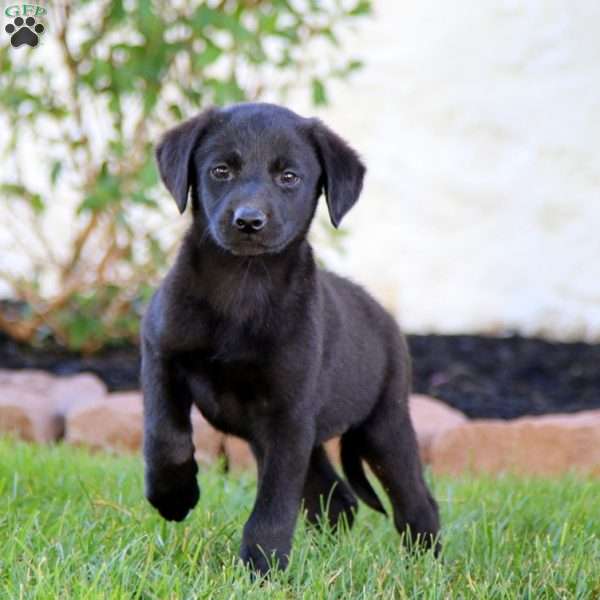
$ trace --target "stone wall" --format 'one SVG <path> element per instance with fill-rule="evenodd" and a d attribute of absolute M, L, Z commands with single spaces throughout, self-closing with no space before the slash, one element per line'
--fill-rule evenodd
<path fill-rule="evenodd" d="M 438 474 L 483 473 L 516 473 L 521 475 L 554 476 L 574 471 L 582 475 L 600 476 L 600 410 L 588 411 L 570 415 L 551 415 L 523 418 L 512 421 L 490 420 L 469 420 L 460 412 L 426 396 L 414 395 L 410 398 L 410 413 L 417 437 L 422 461 Z M 0 435 L 12 435 L 25 440 L 45 443 L 61 441 L 94 450 L 140 453 L 143 439 L 142 395 L 138 392 L 108 394 L 102 382 L 91 374 L 59 378 L 40 371 L 14 371 L 0 370 Z M 216 431 L 194 407 L 192 414 L 193 436 L 197 462 L 206 465 L 220 459 L 230 470 L 255 469 L 254 457 L 245 441 Z M 340 457 L 336 439 L 327 443 L 327 450 L 336 463 Z"/>

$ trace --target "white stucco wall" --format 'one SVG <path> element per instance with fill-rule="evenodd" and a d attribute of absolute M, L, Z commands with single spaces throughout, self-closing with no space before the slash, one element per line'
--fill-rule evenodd
<path fill-rule="evenodd" d="M 408 331 L 495 332 L 512 329 L 559 338 L 600 339 L 600 152 L 596 150 L 600 139 L 600 2 L 593 0 L 458 0 L 444 3 L 437 0 L 376 0 L 376 13 L 351 38 L 352 52 L 363 57 L 366 67 L 348 83 L 332 85 L 332 106 L 317 113 L 361 152 L 369 168 L 363 197 L 344 223 L 350 233 L 344 258 L 328 252 L 329 264 L 367 286 L 396 312 Z M 298 100 L 291 105 L 306 114 L 316 112 Z M 0 263 L 17 260 L 4 250 Z"/>
<path fill-rule="evenodd" d="M 433 0 L 378 0 L 375 18 L 360 30 L 354 48 L 362 54 L 367 65 L 351 84 L 336 87 L 333 106 L 321 115 L 359 149 L 370 168 L 363 197 L 345 223 L 351 232 L 346 259 L 336 261 L 336 267 L 367 285 L 397 312 L 406 328 L 413 331 L 496 331 L 511 329 L 563 338 L 600 338 L 600 26 L 600 3 L 593 0 L 460 0 L 444 3 Z"/>

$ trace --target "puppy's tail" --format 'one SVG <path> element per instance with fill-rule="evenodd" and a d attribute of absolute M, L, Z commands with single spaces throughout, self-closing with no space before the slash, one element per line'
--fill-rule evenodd
<path fill-rule="evenodd" d="M 360 454 L 357 449 L 361 446 L 359 442 L 351 433 L 347 433 L 342 436 L 340 456 L 343 470 L 352 488 L 359 498 L 371 508 L 383 514 L 387 514 L 380 500 L 375 492 L 366 476 Z"/>

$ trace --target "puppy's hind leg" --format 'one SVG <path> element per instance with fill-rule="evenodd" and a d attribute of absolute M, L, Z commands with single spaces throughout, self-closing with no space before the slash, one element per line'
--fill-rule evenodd
<path fill-rule="evenodd" d="M 409 414 L 406 385 L 401 377 L 395 375 L 390 378 L 387 387 L 371 415 L 354 433 L 360 446 L 360 452 L 382 484 L 390 499 L 393 509 L 395 526 L 400 533 L 409 533 L 409 541 L 416 542 L 425 547 L 433 547 L 435 552 L 439 551 L 438 535 L 440 526 L 437 504 L 428 489 L 423 476 L 416 438 Z"/>
<path fill-rule="evenodd" d="M 308 521 L 313 525 L 319 526 L 319 518 L 323 517 L 325 513 L 330 525 L 335 530 L 345 517 L 349 528 L 353 524 L 355 513 L 358 507 L 358 502 L 347 484 L 339 476 L 332 465 L 323 446 L 318 446 L 313 450 L 303 492 L 303 499 Z"/>

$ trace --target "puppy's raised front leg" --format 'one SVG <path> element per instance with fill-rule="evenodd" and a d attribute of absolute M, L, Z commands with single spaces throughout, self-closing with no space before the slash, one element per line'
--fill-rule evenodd
<path fill-rule="evenodd" d="M 245 525 L 240 555 L 243 561 L 262 575 L 269 571 L 269 559 L 274 555 L 279 567 L 283 569 L 287 566 L 295 524 L 299 512 L 304 484 L 315 437 L 314 427 L 297 416 L 284 416 L 280 414 L 260 426 L 261 439 L 255 441 L 259 466 L 259 479 L 257 496 L 251 516 Z"/>
<path fill-rule="evenodd" d="M 144 399 L 144 449 L 146 496 L 150 502 L 166 520 L 181 521 L 196 504 L 199 498 L 199 488 L 196 480 L 197 466 L 194 457 L 194 447 L 192 441 L 192 429 L 190 417 L 191 400 L 186 390 L 177 382 L 168 358 L 163 356 L 144 341 L 142 349 L 142 384 Z"/>

